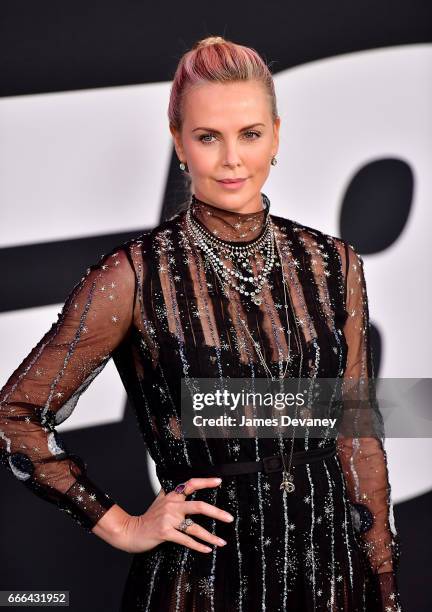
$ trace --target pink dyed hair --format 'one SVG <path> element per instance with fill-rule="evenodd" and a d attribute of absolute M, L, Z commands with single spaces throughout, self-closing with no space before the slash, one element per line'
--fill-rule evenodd
<path fill-rule="evenodd" d="M 196 42 L 192 48 L 181 57 L 172 82 L 168 111 L 169 125 L 181 131 L 183 117 L 182 108 L 182 102 L 189 88 L 207 82 L 217 82 L 221 83 L 245 80 L 255 80 L 262 83 L 268 93 L 273 121 L 278 117 L 274 84 L 272 75 L 267 65 L 260 55 L 252 48 L 237 44 L 218 36 L 210 36 Z"/>

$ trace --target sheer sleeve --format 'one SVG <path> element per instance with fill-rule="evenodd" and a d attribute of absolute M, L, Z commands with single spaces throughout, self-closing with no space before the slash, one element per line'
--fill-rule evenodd
<path fill-rule="evenodd" d="M 362 259 L 352 246 L 345 242 L 344 247 L 345 303 L 347 315 L 344 332 L 348 348 L 346 369 L 344 375 L 344 384 L 349 388 L 352 379 L 354 392 L 348 392 L 347 397 L 355 398 L 354 404 L 344 400 L 344 411 L 350 412 L 345 405 L 353 406 L 356 419 L 348 418 L 349 426 L 347 431 L 339 435 L 337 441 L 338 454 L 343 468 L 350 501 L 361 509 L 366 506 L 370 524 L 359 533 L 359 542 L 372 571 L 375 584 L 378 610 L 395 611 L 400 610 L 400 603 L 396 575 L 400 554 L 400 542 L 394 524 L 390 484 L 389 484 L 386 452 L 384 448 L 384 430 L 382 416 L 374 393 L 374 377 L 367 292 Z"/>
<path fill-rule="evenodd" d="M 0 462 L 18 479 L 36 494 L 66 512 L 89 532 L 96 523 L 115 502 L 108 494 L 100 490 L 86 475 L 86 466 L 80 457 L 68 451 L 55 428 L 71 414 L 80 396 L 108 362 L 114 349 L 122 342 L 132 325 L 135 299 L 135 274 L 127 252 L 123 247 L 118 247 L 89 267 L 80 281 L 73 287 L 60 312 L 56 321 L 12 374 L 0 392 Z"/>

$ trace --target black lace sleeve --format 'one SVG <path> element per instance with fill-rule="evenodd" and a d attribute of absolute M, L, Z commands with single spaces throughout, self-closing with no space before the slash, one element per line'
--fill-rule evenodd
<path fill-rule="evenodd" d="M 108 362 L 113 351 L 127 335 L 132 325 L 135 299 L 135 273 L 126 250 L 120 247 L 101 257 L 98 263 L 91 265 L 69 294 L 56 321 L 12 374 L 0 392 L 0 457 L 6 468 L 36 494 L 68 513 L 88 532 L 115 502 L 108 494 L 100 490 L 86 475 L 86 466 L 80 457 L 67 451 L 55 427 L 71 414 L 80 396 Z"/>
<path fill-rule="evenodd" d="M 363 261 L 351 245 L 345 244 L 345 288 L 347 317 L 344 328 L 344 333 L 348 347 L 347 363 L 344 377 L 348 389 L 352 379 L 356 399 L 355 406 L 357 419 L 360 415 L 359 437 L 357 436 L 350 417 L 347 435 L 339 435 L 337 442 L 339 455 L 343 468 L 349 494 L 352 502 L 365 506 L 370 511 L 371 525 L 360 534 L 360 544 L 369 562 L 377 584 L 378 596 L 381 600 L 379 609 L 388 612 L 400 611 L 400 603 L 396 575 L 400 554 L 400 541 L 394 523 L 386 453 L 384 446 L 384 430 L 382 417 L 375 394 L 368 302 Z M 349 401 L 345 403 L 353 407 Z"/>

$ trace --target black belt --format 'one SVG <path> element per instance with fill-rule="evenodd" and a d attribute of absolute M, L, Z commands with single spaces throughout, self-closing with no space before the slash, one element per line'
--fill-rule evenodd
<path fill-rule="evenodd" d="M 274 455 L 266 457 L 259 461 L 234 462 L 219 464 L 194 464 L 194 466 L 176 466 L 165 468 L 157 467 L 156 471 L 159 479 L 175 480 L 181 482 L 193 477 L 232 476 L 249 473 L 263 472 L 267 473 L 276 472 L 280 472 L 284 470 L 282 459 L 280 455 Z M 322 460 L 336 455 L 336 444 L 328 447 L 293 452 L 292 465 L 304 464 Z M 284 454 L 285 465 L 288 467 L 289 461 L 289 455 Z"/>

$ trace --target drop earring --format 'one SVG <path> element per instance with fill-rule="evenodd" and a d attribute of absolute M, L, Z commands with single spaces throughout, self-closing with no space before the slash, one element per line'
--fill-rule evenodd
<path fill-rule="evenodd" d="M 277 164 L 277 160 L 275 156 L 273 158 L 272 156 L 271 163 L 271 164 L 275 166 Z"/>

